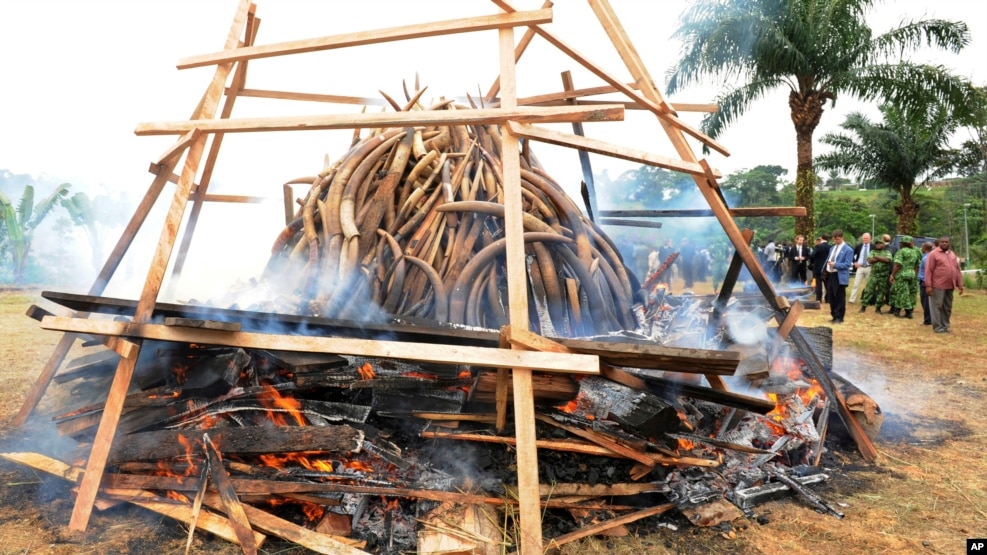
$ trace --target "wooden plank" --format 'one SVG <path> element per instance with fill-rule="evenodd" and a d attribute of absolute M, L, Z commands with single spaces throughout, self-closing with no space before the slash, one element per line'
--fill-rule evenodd
<path fill-rule="evenodd" d="M 553 13 L 551 9 L 537 10 L 466 18 L 433 22 L 415 23 L 410 25 L 305 39 L 241 48 L 228 48 L 218 52 L 187 57 L 179 61 L 177 65 L 178 70 L 232 62 L 344 48 L 412 39 L 540 24 L 552 22 Z"/>
<path fill-rule="evenodd" d="M 251 132 L 382 128 L 398 127 L 468 125 L 501 125 L 510 120 L 525 123 L 568 123 L 574 121 L 623 121 L 624 109 L 619 105 L 592 106 L 528 107 L 450 110 L 428 110 L 343 114 L 318 114 L 306 116 L 282 116 L 215 120 L 207 119 L 139 123 L 134 132 L 139 136 L 174 135 L 184 133 L 191 129 L 199 129 L 205 134 Z"/>
<path fill-rule="evenodd" d="M 511 133 L 517 136 L 541 142 L 583 150 L 616 158 L 663 168 L 683 173 L 703 175 L 705 170 L 697 163 L 688 162 L 668 157 L 653 154 L 647 151 L 616 145 L 599 140 L 582 137 L 577 135 L 514 122 L 508 122 Z"/>
<path fill-rule="evenodd" d="M 201 174 L 198 186 L 194 187 L 191 198 L 192 206 L 186 221 L 184 233 L 173 265 L 171 287 L 175 288 L 179 282 L 204 202 L 223 140 L 225 134 L 217 133 L 213 137 Z M 234 92 L 243 88 L 246 79 L 247 61 L 242 61 L 237 63 L 232 86 L 233 94 L 226 94 L 224 103 L 220 113 L 220 119 L 228 119 L 231 115 L 237 96 Z M 245 33 L 244 48 L 253 45 L 259 24 L 252 11 L 248 13 Z"/>
<path fill-rule="evenodd" d="M 51 317 L 45 317 L 42 328 L 105 335 L 124 336 L 167 341 L 248 348 L 367 356 L 452 364 L 465 364 L 483 367 L 523 368 L 533 370 L 585 374 L 596 374 L 599 369 L 599 359 L 596 355 L 547 353 L 527 351 L 509 351 L 495 348 L 449 345 L 437 350 L 435 345 L 403 342 L 240 332 L 225 332 L 212 330 L 177 328 L 154 324 L 144 324 Z"/>
<path fill-rule="evenodd" d="M 520 519 L 519 544 L 522 553 L 542 553 L 543 541 L 541 513 L 538 490 L 538 465 L 531 369 L 514 365 L 512 372 L 516 446 L 516 453 Z M 517 138 L 508 132 L 502 135 L 501 150 L 503 194 L 505 209 L 504 230 L 506 242 L 506 272 L 508 288 L 508 308 L 509 322 L 514 329 L 527 331 L 529 324 L 523 232 L 523 205 L 520 169 L 520 152 Z M 499 45 L 501 100 L 501 109 L 516 110 L 516 77 L 515 73 L 513 27 L 499 30 Z M 575 356 L 570 354 L 538 353 L 559 356 Z M 525 353 L 512 345 L 512 353 Z"/>
<path fill-rule="evenodd" d="M 557 549 L 563 544 L 590 536 L 595 535 L 615 527 L 633 522 L 651 516 L 664 513 L 676 507 L 676 503 L 670 503 L 641 510 L 592 525 L 582 527 L 575 531 L 549 540 L 549 547 Z"/>
<path fill-rule="evenodd" d="M 683 122 L 671 112 L 669 105 L 663 101 L 655 103 L 645 95 L 640 94 L 592 62 L 569 45 L 562 41 L 540 26 L 535 26 L 535 32 L 572 59 L 639 104 L 653 112 L 664 125 L 674 125 L 678 130 L 688 134 L 712 149 L 728 157 L 730 152 L 722 145 L 697 129 Z M 497 5 L 509 13 L 518 11 L 506 0 L 491 0 Z M 641 80 L 637 80 L 639 87 Z"/>
<path fill-rule="evenodd" d="M 723 375 L 733 375 L 740 361 L 740 354 L 730 351 L 669 347 L 656 343 L 640 341 L 636 342 L 618 342 L 572 339 L 556 339 L 559 343 L 578 353 L 599 355 L 601 361 L 611 365 L 692 373 Z"/>
<path fill-rule="evenodd" d="M 218 490 L 223 509 L 228 517 L 245 555 L 257 555 L 258 547 L 253 541 L 253 531 L 242 504 L 238 498 L 226 469 L 216 448 L 207 433 L 202 435 L 202 443 L 204 444 L 206 457 L 209 462 L 210 477 Z"/>
<path fill-rule="evenodd" d="M 245 88 L 238 93 L 238 96 L 260 98 L 341 104 L 369 106 L 385 106 L 389 104 L 384 99 L 380 98 L 322 94 Z M 231 93 L 231 89 L 227 89 L 227 94 Z"/>
<path fill-rule="evenodd" d="M 249 522 L 256 528 L 262 531 L 289 541 L 314 552 L 326 555 L 366 555 L 360 548 L 366 543 L 344 538 L 339 538 L 311 530 L 271 514 L 263 510 L 244 503 L 242 508 Z M 210 506 L 216 508 L 221 504 L 217 494 L 207 493 L 204 501 Z"/>
<path fill-rule="evenodd" d="M 606 437 L 601 434 L 561 423 L 547 416 L 541 415 L 536 415 L 538 420 L 550 425 L 564 430 L 571 434 L 584 439 L 607 449 L 621 456 L 638 462 L 647 465 L 653 465 L 654 461 L 649 454 L 623 445 Z"/>
<path fill-rule="evenodd" d="M 183 522 L 189 522 L 191 515 L 191 508 L 185 505 L 160 501 L 160 496 L 147 491 L 136 489 L 127 489 L 123 490 L 111 490 L 105 493 L 126 497 L 127 502 Z M 37 453 L 21 452 L 1 453 L 0 456 L 5 459 L 38 470 L 75 483 L 83 473 L 81 469 Z M 237 543 L 237 539 L 227 519 L 212 513 L 202 513 L 197 520 L 196 526 L 226 540 Z M 254 539 L 257 545 L 262 544 L 266 536 L 255 532 Z"/>
<path fill-rule="evenodd" d="M 242 204 L 259 204 L 267 202 L 268 198 L 264 197 L 237 195 L 207 194 L 202 197 L 203 202 L 216 202 Z"/>
<path fill-rule="evenodd" d="M 118 425 L 123 403 L 132 378 L 137 356 L 132 359 L 122 358 L 110 388 L 101 419 L 69 524 L 69 530 L 82 531 L 86 529 L 110 448 Z M 142 322 L 150 319 L 170 257 L 205 143 L 205 136 L 201 136 L 192 142 L 187 153 L 181 179 L 167 213 L 135 313 L 135 321 Z M 214 116 L 218 101 L 231 68 L 231 64 L 224 64 L 217 67 L 213 78 L 196 111 L 199 117 L 208 119 Z M 236 47 L 245 28 L 248 14 L 251 9 L 250 0 L 241 0 L 238 6 L 225 43 L 227 49 Z"/>
<path fill-rule="evenodd" d="M 623 456 L 605 447 L 582 440 L 536 440 L 536 446 L 540 449 L 547 449 L 592 455 L 623 458 Z M 509 445 L 516 445 L 517 440 L 509 436 L 497 436 L 489 434 L 475 433 L 430 431 L 422 431 L 421 437 L 431 439 L 439 439 L 462 440 Z M 673 466 L 697 466 L 713 468 L 719 466 L 719 461 L 694 457 L 672 457 L 656 453 L 647 453 L 649 460 L 646 466 L 653 466 L 657 464 Z"/>
<path fill-rule="evenodd" d="M 272 453 L 299 452 L 323 452 L 348 453 L 360 451 L 363 440 L 363 433 L 347 425 L 299 426 L 251 427 L 210 430 L 214 445 L 225 454 L 258 455 Z M 178 458 L 187 455 L 190 445 L 196 452 L 203 447 L 202 429 L 187 430 L 160 430 L 128 434 L 125 441 L 114 446 L 108 458 L 111 463 Z"/>
<path fill-rule="evenodd" d="M 529 27 L 522 36 L 514 50 L 514 57 L 515 65 L 519 60 L 535 36 L 534 30 Z M 500 91 L 500 77 L 499 74 L 483 99 L 485 105 L 489 105 L 493 103 L 495 98 Z M 553 4 L 553 0 L 547 0 L 542 4 L 541 9 L 546 9 L 551 8 Z"/>
<path fill-rule="evenodd" d="M 206 329 L 231 332 L 236 332 L 241 331 L 242 325 L 238 322 L 224 322 L 202 319 L 196 319 L 177 317 L 165 317 L 163 324 L 170 327 L 182 327 L 200 329 Z"/>
<path fill-rule="evenodd" d="M 647 221 L 627 219 L 607 218 L 601 218 L 597 221 L 600 225 L 604 225 L 626 227 L 635 227 L 657 229 L 662 228 L 663 224 L 660 222 Z"/>
<path fill-rule="evenodd" d="M 284 314 L 278 314 L 165 303 L 156 303 L 155 315 L 210 319 L 241 322 L 246 328 L 268 329 L 273 322 L 288 334 L 304 329 L 316 332 L 322 336 L 396 340 L 409 343 L 427 343 L 495 347 L 499 344 L 500 333 L 496 330 L 463 329 L 445 326 L 436 326 L 434 322 L 404 318 L 400 321 L 377 324 Z M 741 358 L 736 352 L 663 346 L 655 342 L 622 338 L 611 341 L 593 341 L 564 338 L 551 338 L 556 342 L 584 354 L 598 355 L 601 361 L 613 365 L 697 373 L 724 375 L 732 375 Z M 70 294 L 61 292 L 41 291 L 42 298 L 73 309 L 126 316 L 134 314 L 135 302 L 131 300 Z M 575 282 L 567 282 L 567 287 L 571 286 L 570 295 L 575 295 L 578 288 Z"/>
<path fill-rule="evenodd" d="M 561 353 L 573 353 L 573 351 L 563 345 L 549 339 L 536 334 L 526 329 L 518 329 L 511 325 L 506 325 L 501 328 L 501 334 L 512 346 L 528 350 L 535 351 Z"/>
<path fill-rule="evenodd" d="M 663 112 L 670 110 L 663 97 L 654 85 L 654 82 L 608 2 L 604 0 L 589 0 L 590 5 L 618 53 L 640 89 L 642 95 L 653 104 L 663 108 Z M 666 132 L 679 156 L 687 162 L 696 162 L 695 154 L 683 135 L 688 134 L 724 155 L 729 156 L 729 152 L 715 141 L 680 121 L 672 114 L 658 112 L 659 122 Z"/>
<path fill-rule="evenodd" d="M 594 177 L 588 151 L 579 148 L 577 151 L 583 176 L 583 184 L 586 189 L 587 205 L 586 207 L 590 221 L 595 221 L 598 217 L 598 206 L 595 187 Z M 561 77 L 564 91 L 569 92 L 574 90 L 574 87 L 570 71 L 563 71 Z M 580 122 L 572 122 L 573 134 L 580 137 L 585 137 L 583 126 Z M 578 105 L 576 98 L 566 99 L 565 104 L 570 105 Z M 529 27 L 528 31 L 533 33 Z"/>
<path fill-rule="evenodd" d="M 576 104 L 582 104 L 590 102 L 583 98 L 588 96 L 608 94 L 619 92 L 617 88 L 609 86 L 604 86 L 569 90 L 565 89 L 561 92 L 518 98 L 518 105 L 541 106 L 554 105 L 568 105 L 570 100 L 574 100 Z M 719 106 L 714 103 L 676 103 L 668 106 L 675 112 L 689 112 L 712 113 L 719 111 Z M 636 83 L 624 83 L 625 86 L 634 90 L 638 90 Z M 624 106 L 628 109 L 645 109 L 636 103 L 632 103 L 634 108 Z"/>
<path fill-rule="evenodd" d="M 643 218 L 662 217 L 711 217 L 716 216 L 712 210 L 690 209 L 670 210 L 600 210 L 600 216 L 611 217 L 639 217 Z M 734 217 L 754 217 L 805 216 L 806 212 L 805 207 L 746 207 L 742 208 L 729 208 L 728 213 Z"/>

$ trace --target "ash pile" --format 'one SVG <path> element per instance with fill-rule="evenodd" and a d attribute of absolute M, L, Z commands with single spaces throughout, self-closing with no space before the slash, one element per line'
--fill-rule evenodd
<path fill-rule="evenodd" d="M 315 177 L 295 216 L 276 240 L 263 276 L 247 297 L 157 306 L 151 324 L 219 330 L 430 343 L 440 350 L 455 345 L 523 348 L 599 356 L 600 368 L 594 375 L 536 372 L 532 376 L 545 539 L 557 545 L 593 534 L 617 533 L 639 520 L 638 532 L 683 519 L 698 526 L 724 526 L 768 499 L 791 493 L 820 511 L 842 518 L 839 508 L 811 490 L 827 477 L 819 468 L 834 402 L 800 356 L 765 324 L 774 314 L 756 301 L 735 299 L 724 306 L 711 297 L 675 297 L 650 289 L 657 276 L 639 279 L 626 269 L 611 241 L 540 167 L 527 144 L 522 157 L 527 290 L 531 331 L 510 329 L 508 312 L 499 129 L 492 126 L 384 130 L 355 142 L 348 154 Z M 510 374 L 482 364 L 427 364 L 392 358 L 260 348 L 210 346 L 208 341 L 144 341 L 102 482 L 101 499 L 155 502 L 170 497 L 178 500 L 171 516 L 252 549 L 270 535 L 322 553 L 432 551 L 498 552 L 518 546 L 515 434 L 509 422 Z M 73 479 L 84 467 L 119 356 L 103 348 L 73 361 L 54 378 L 71 393 L 53 419 L 60 434 L 77 440 L 78 449 L 56 460 L 41 454 L 6 453 L 2 456 Z M 48 293 L 44 297 L 72 309 L 129 318 L 134 302 Z M 846 401 L 876 430 L 881 411 L 867 396 L 831 374 Z M 728 325 L 735 320 L 765 328 L 765 338 L 752 345 L 738 344 Z M 813 339 L 816 356 L 831 361 L 831 340 L 821 333 Z"/>

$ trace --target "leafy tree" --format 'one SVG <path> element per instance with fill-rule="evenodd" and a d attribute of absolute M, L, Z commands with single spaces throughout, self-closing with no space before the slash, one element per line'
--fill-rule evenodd
<path fill-rule="evenodd" d="M 865 100 L 882 100 L 907 109 L 919 109 L 934 100 L 967 115 L 973 105 L 974 87 L 942 66 L 922 65 L 906 61 L 907 53 L 926 45 L 958 52 L 971 41 L 966 23 L 937 20 L 907 21 L 884 34 L 875 37 L 863 16 L 874 0 L 699 0 L 681 15 L 681 25 L 674 35 L 684 42 L 682 57 L 670 72 L 669 93 L 707 79 L 730 82 L 716 100 L 721 110 L 705 117 L 702 129 L 714 138 L 746 112 L 753 103 L 777 89 L 787 89 L 791 117 L 796 133 L 797 168 L 795 179 L 796 205 L 806 207 L 807 217 L 796 219 L 796 233 L 812 236 L 815 213 L 813 201 L 817 179 L 813 165 L 813 135 L 828 101 L 833 102 L 844 93 Z"/>
<path fill-rule="evenodd" d="M 892 105 L 885 105 L 881 110 L 884 122 L 874 122 L 861 113 L 851 113 L 841 125 L 846 133 L 828 133 L 821 138 L 822 142 L 833 147 L 832 151 L 817 157 L 816 163 L 820 168 L 844 171 L 897 192 L 901 198 L 894 209 L 898 216 L 897 229 L 900 234 L 913 234 L 920 206 L 912 194 L 918 183 L 946 176 L 954 170 L 958 161 L 955 150 L 948 148 L 950 138 L 959 124 L 945 106 L 932 106 L 927 110 L 908 113 Z"/>
<path fill-rule="evenodd" d="M 20 284 L 24 282 L 34 232 L 41 223 L 57 205 L 59 200 L 67 196 L 70 185 L 66 183 L 56 188 L 52 194 L 34 205 L 34 186 L 26 185 L 16 208 L 6 195 L 0 192 L 0 233 L 0 252 L 9 252 L 12 258 L 14 283 Z"/>
<path fill-rule="evenodd" d="M 622 199 L 626 202 L 635 205 L 652 209 L 658 209 L 673 199 L 684 189 L 694 185 L 692 179 L 687 175 L 648 165 L 643 165 L 638 168 L 624 172 L 619 176 L 613 184 L 613 193 L 611 198 Z"/>
<path fill-rule="evenodd" d="M 762 207 L 790 205 L 786 200 L 785 183 L 780 179 L 788 170 L 776 165 L 761 165 L 749 170 L 742 170 L 729 175 L 721 182 L 721 188 L 731 205 L 737 207 Z M 778 217 L 768 217 L 750 218 L 742 217 L 737 219 L 738 226 L 756 229 L 759 237 L 773 237 L 780 240 L 779 235 L 783 232 L 782 219 Z"/>
<path fill-rule="evenodd" d="M 815 227 L 823 232 L 829 233 L 836 229 L 843 229 L 848 243 L 855 244 L 857 239 L 865 232 L 869 233 L 871 229 L 870 209 L 866 203 L 858 197 L 850 196 L 845 193 L 829 193 L 817 197 L 816 202 L 818 209 L 816 213 L 817 220 Z"/>
<path fill-rule="evenodd" d="M 92 200 L 85 192 L 79 192 L 69 198 L 65 198 L 60 202 L 67 211 L 73 224 L 84 229 L 91 248 L 91 264 L 94 269 L 99 270 L 103 262 L 102 245 L 106 227 L 112 219 L 111 213 L 113 201 L 108 197 L 101 195 Z"/>
<path fill-rule="evenodd" d="M 977 109 L 975 113 L 974 121 L 969 126 L 970 138 L 964 142 L 960 150 L 960 161 L 956 172 L 963 176 L 970 176 L 987 172 L 987 87 L 981 87 L 978 92 L 982 98 L 975 105 Z"/>

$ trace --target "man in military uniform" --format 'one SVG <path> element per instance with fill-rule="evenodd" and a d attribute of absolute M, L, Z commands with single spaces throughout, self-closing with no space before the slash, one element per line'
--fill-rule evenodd
<path fill-rule="evenodd" d="M 875 312 L 881 315 L 889 286 L 889 278 L 893 262 L 893 257 L 887 249 L 887 244 L 882 236 L 874 239 L 872 249 L 867 260 L 871 268 L 871 273 L 861 297 L 861 305 L 860 312 L 865 312 L 868 305 L 875 305 Z"/>
<path fill-rule="evenodd" d="M 912 318 L 912 313 L 915 305 L 918 292 L 917 270 L 921 260 L 922 253 L 913 246 L 913 237 L 904 235 L 900 240 L 901 246 L 895 254 L 890 278 L 891 286 L 891 313 L 898 317 Z M 904 314 L 900 313 L 904 309 Z"/>

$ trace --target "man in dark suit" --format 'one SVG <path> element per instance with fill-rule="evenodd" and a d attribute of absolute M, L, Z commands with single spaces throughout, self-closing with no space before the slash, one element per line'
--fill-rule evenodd
<path fill-rule="evenodd" d="M 815 295 L 816 301 L 824 301 L 823 288 L 823 276 L 829 252 L 830 246 L 828 242 L 829 236 L 826 234 L 822 234 L 817 239 L 816 244 L 810 253 L 809 258 L 811 263 L 813 276 L 815 280 Z"/>
<path fill-rule="evenodd" d="M 800 285 L 808 285 L 807 276 L 807 263 L 809 255 L 809 247 L 803 243 L 806 241 L 803 235 L 798 235 L 795 244 L 788 249 L 787 256 L 790 261 L 791 269 L 791 277 L 792 281 Z"/>
<path fill-rule="evenodd" d="M 834 242 L 830 247 L 823 272 L 825 277 L 827 301 L 830 305 L 830 310 L 833 323 L 843 323 L 845 314 L 846 302 L 846 288 L 849 283 L 850 269 L 853 263 L 853 248 L 844 242 L 844 234 L 842 230 L 838 229 L 833 231 L 832 235 Z"/>

